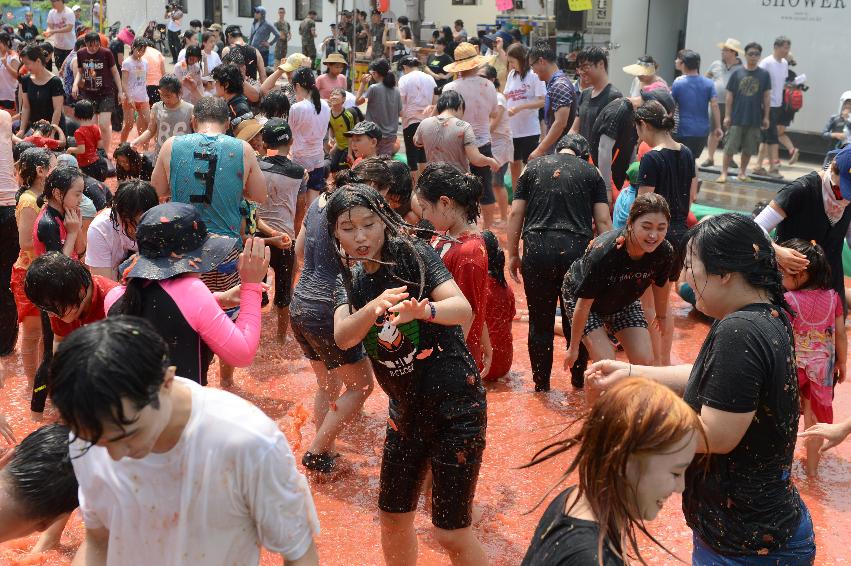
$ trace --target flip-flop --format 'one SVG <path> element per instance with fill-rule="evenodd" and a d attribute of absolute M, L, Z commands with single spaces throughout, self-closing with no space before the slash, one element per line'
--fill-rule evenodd
<path fill-rule="evenodd" d="M 788 163 L 790 165 L 794 165 L 798 160 L 800 156 L 800 152 L 798 148 L 794 148 L 791 154 L 790 155 Z"/>
<path fill-rule="evenodd" d="M 753 181 L 752 177 L 748 176 L 737 176 L 737 181 L 745 183 L 749 183 L 753 182 Z"/>
<path fill-rule="evenodd" d="M 715 182 L 719 184 L 725 184 L 727 181 L 727 177 L 725 176 L 719 176 L 716 180 Z"/>

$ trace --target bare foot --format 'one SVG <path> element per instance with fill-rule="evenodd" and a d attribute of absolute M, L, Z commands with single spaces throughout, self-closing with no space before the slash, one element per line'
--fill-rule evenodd
<path fill-rule="evenodd" d="M 43 422 L 44 418 L 44 416 L 43 412 L 39 413 L 40 412 L 31 411 L 31 420 L 34 422 L 38 423 Z"/>

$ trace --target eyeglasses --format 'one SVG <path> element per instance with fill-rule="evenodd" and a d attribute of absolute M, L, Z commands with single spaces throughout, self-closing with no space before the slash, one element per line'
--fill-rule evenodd
<path fill-rule="evenodd" d="M 747 56 L 752 57 L 757 57 L 761 55 L 761 52 L 757 51 L 750 51 L 746 53 Z"/>
<path fill-rule="evenodd" d="M 593 66 L 589 63 L 583 63 L 577 67 L 577 71 L 583 72 L 588 70 Z"/>

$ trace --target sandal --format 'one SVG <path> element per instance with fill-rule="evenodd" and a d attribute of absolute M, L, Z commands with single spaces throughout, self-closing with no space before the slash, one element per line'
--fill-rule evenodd
<path fill-rule="evenodd" d="M 302 463 L 307 470 L 328 474 L 334 471 L 335 464 L 335 457 L 328 453 L 320 453 L 316 454 L 306 451 L 302 459 Z"/>
<path fill-rule="evenodd" d="M 800 156 L 800 152 L 798 148 L 793 148 L 793 150 L 790 155 L 788 163 L 790 166 L 796 164 Z"/>
<path fill-rule="evenodd" d="M 762 176 L 768 176 L 768 172 L 765 168 L 761 167 L 754 169 L 751 174 Z"/>
<path fill-rule="evenodd" d="M 747 175 L 743 176 L 740 175 L 736 177 L 738 181 L 744 183 L 749 183 L 753 182 L 753 178 Z"/>

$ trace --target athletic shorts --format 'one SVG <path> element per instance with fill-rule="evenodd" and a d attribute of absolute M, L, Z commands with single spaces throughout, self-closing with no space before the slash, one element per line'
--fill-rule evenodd
<path fill-rule="evenodd" d="M 707 135 L 702 136 L 678 136 L 674 139 L 689 148 L 694 158 L 698 159 L 706 146 L 707 140 Z"/>
<path fill-rule="evenodd" d="M 762 131 L 762 141 L 767 144 L 771 145 L 775 145 L 779 144 L 779 140 L 777 126 L 781 119 L 784 112 L 782 107 L 771 107 L 769 114 L 769 125 L 768 129 Z"/>
<path fill-rule="evenodd" d="M 513 157 L 514 161 L 521 161 L 527 164 L 529 156 L 537 147 L 539 143 L 540 138 L 539 134 L 534 136 L 518 137 L 513 138 Z"/>
<path fill-rule="evenodd" d="M 640 300 L 636 300 L 613 314 L 603 314 L 597 313 L 592 310 L 589 314 L 583 333 L 583 337 L 600 328 L 604 328 L 609 332 L 616 334 L 621 331 L 628 328 L 647 328 L 648 326 L 641 304 Z M 568 319 L 572 320 L 577 302 L 576 298 L 566 294 L 564 303 Z"/>
<path fill-rule="evenodd" d="M 485 401 L 471 396 L 446 400 L 430 411 L 423 411 L 415 417 L 418 422 L 428 421 L 427 425 L 413 425 L 403 433 L 395 424 L 399 419 L 392 402 L 384 446 L 380 475 L 379 508 L 387 513 L 406 513 L 416 510 L 423 481 L 429 464 L 433 475 L 432 500 L 432 523 L 438 528 L 451 530 L 469 527 L 472 521 L 471 514 L 473 501 L 484 449 L 487 417 Z"/>
<path fill-rule="evenodd" d="M 500 169 L 492 174 L 492 183 L 493 187 L 505 187 L 505 183 L 504 178 L 508 168 L 509 163 L 504 163 L 500 168 Z"/>
<path fill-rule="evenodd" d="M 114 112 L 116 107 L 115 100 L 114 96 L 104 98 L 100 99 L 90 99 L 94 107 L 95 114 L 104 113 L 110 113 Z"/>
<path fill-rule="evenodd" d="M 732 126 L 728 132 L 723 152 L 727 155 L 732 156 L 740 152 L 753 156 L 757 155 L 762 137 L 760 126 Z"/>
<path fill-rule="evenodd" d="M 470 168 L 471 173 L 477 176 L 482 183 L 483 189 L 482 196 L 480 200 L 480 205 L 490 205 L 496 202 L 492 186 L 492 172 L 489 166 L 481 167 L 475 167 L 471 163 Z M 478 148 L 481 153 L 488 157 L 493 157 L 490 142 Z"/>
<path fill-rule="evenodd" d="M 407 160 L 410 171 L 417 171 L 417 163 L 427 163 L 427 160 L 424 148 L 416 146 L 413 140 L 415 132 L 416 132 L 420 124 L 419 122 L 411 124 L 407 127 L 403 129 L 403 136 Z"/>
<path fill-rule="evenodd" d="M 326 185 L 326 169 L 325 165 L 322 165 L 310 171 L 308 175 L 307 183 L 302 185 L 299 190 L 299 194 L 305 193 L 308 189 L 317 191 L 324 192 Z"/>
<path fill-rule="evenodd" d="M 299 344 L 306 358 L 312 361 L 321 361 L 328 371 L 342 366 L 357 363 L 366 356 L 361 344 L 346 350 L 339 349 L 334 340 L 333 333 L 325 333 L 311 330 L 307 328 L 296 318 L 291 318 L 291 326 L 294 337 Z"/>

